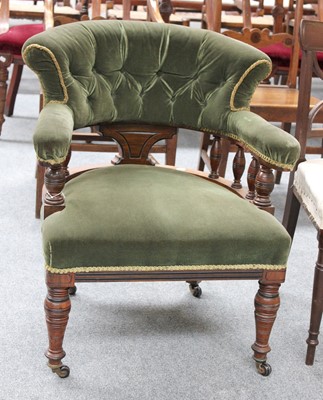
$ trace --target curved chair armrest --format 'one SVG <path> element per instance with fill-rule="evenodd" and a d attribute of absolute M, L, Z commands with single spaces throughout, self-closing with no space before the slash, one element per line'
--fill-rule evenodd
<path fill-rule="evenodd" d="M 274 167 L 285 170 L 293 170 L 294 167 L 300 156 L 300 146 L 297 140 L 291 135 L 285 131 L 273 125 L 257 115 L 249 111 L 237 111 L 229 114 L 227 127 L 229 132 L 228 136 L 240 142 L 251 152 L 267 163 Z"/>
<path fill-rule="evenodd" d="M 40 114 L 33 138 L 35 150 L 39 161 L 43 163 L 53 165 L 62 163 L 66 158 L 68 154 L 74 126 L 73 111 L 66 105 L 60 104 L 48 103 L 42 110 Z"/>

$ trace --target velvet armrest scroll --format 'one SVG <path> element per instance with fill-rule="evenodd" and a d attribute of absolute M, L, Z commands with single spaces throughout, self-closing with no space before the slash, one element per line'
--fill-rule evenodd
<path fill-rule="evenodd" d="M 291 135 L 285 131 L 273 125 L 257 115 L 249 111 L 238 111 L 229 113 L 227 124 L 227 136 L 239 141 L 245 148 L 265 162 L 271 165 L 273 168 L 285 170 L 292 170 L 299 158 L 300 152 L 300 147 L 298 141 Z"/>
<path fill-rule="evenodd" d="M 40 162 L 53 165 L 62 163 L 66 158 L 68 154 L 72 136 L 74 125 L 73 112 L 68 106 L 61 104 L 47 104 L 40 113 L 33 139 L 37 157 Z"/>

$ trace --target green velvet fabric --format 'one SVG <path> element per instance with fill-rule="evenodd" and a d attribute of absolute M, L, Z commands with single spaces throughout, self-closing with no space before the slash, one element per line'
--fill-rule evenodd
<path fill-rule="evenodd" d="M 53 103 L 49 103 L 40 113 L 34 134 L 34 141 L 36 149 L 36 152 L 40 151 L 44 160 L 55 160 L 55 163 L 60 163 L 64 161 L 69 150 L 72 136 L 74 123 L 72 110 L 66 105 Z M 39 149 L 37 146 L 38 143 L 42 143 Z"/>
<path fill-rule="evenodd" d="M 131 267 L 161 269 L 168 267 L 175 269 L 190 266 L 202 267 L 204 269 L 234 268 L 279 269 L 286 265 L 290 244 L 289 236 L 281 225 L 272 215 L 259 209 L 230 191 L 216 184 L 180 171 L 149 166 L 123 165 L 103 168 L 87 172 L 67 183 L 64 192 L 66 199 L 66 209 L 47 217 L 43 223 L 43 242 L 46 264 L 56 272 L 60 269 L 75 271 L 105 270 Z"/>
<path fill-rule="evenodd" d="M 270 61 L 265 54 L 250 46 L 213 32 L 165 24 L 124 21 L 88 21 L 64 25 L 34 36 L 25 43 L 22 53 L 26 64 L 37 73 L 42 85 L 45 101 L 44 114 L 52 103 L 59 103 L 68 107 L 73 117 L 73 127 L 78 128 L 103 122 L 132 122 L 171 125 L 227 135 L 234 135 L 246 145 L 250 142 L 259 156 L 277 166 L 292 169 L 298 157 L 298 142 L 288 134 L 258 118 L 248 110 L 250 100 L 257 84 L 269 74 L 271 66 Z M 63 134 L 57 129 L 48 130 L 43 120 L 34 141 L 38 159 L 54 164 L 67 156 L 66 144 L 71 134 L 71 121 L 58 113 L 57 120 L 63 119 L 60 124 Z M 244 109 L 248 123 L 239 123 L 234 115 Z M 57 149 L 48 152 L 48 141 L 53 140 Z M 263 135 L 264 129 L 272 131 L 273 135 Z M 255 130 L 256 126 L 259 140 L 255 140 Z M 275 151 L 268 151 L 274 143 Z"/>

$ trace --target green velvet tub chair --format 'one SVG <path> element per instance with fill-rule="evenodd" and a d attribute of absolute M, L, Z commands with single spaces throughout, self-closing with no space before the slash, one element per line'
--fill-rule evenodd
<path fill-rule="evenodd" d="M 256 339 L 252 347 L 257 369 L 262 375 L 269 375 L 272 367 L 265 361 L 270 350 L 269 338 L 279 305 L 279 287 L 284 280 L 291 238 L 273 215 L 271 193 L 274 187 L 274 170 L 291 171 L 299 157 L 299 144 L 293 137 L 249 111 L 249 101 L 258 83 L 270 73 L 271 63 L 267 56 L 254 48 L 213 32 L 165 24 L 127 21 L 86 21 L 58 27 L 35 36 L 25 43 L 23 53 L 24 61 L 39 76 L 44 96 L 44 104 L 34 134 L 34 144 L 39 162 L 46 167 L 43 211 L 42 234 L 48 292 L 45 307 L 50 346 L 46 352 L 49 367 L 62 378 L 69 375 L 69 367 L 61 363 L 64 356 L 63 341 L 71 306 L 70 296 L 76 292 L 76 282 L 151 281 L 186 281 L 194 297 L 201 297 L 200 281 L 231 279 L 259 279 L 259 288 L 255 298 Z M 181 168 L 160 166 L 150 156 L 149 150 L 154 143 L 172 137 L 177 128 L 185 128 L 208 133 L 213 139 L 210 174 Z M 110 165 L 74 172 L 68 170 L 72 129 L 95 126 L 102 135 L 112 137 L 119 144 L 119 153 Z M 227 137 L 238 146 L 233 162 L 233 179 L 230 183 L 217 175 L 221 155 L 221 137 Z M 245 149 L 252 155 L 246 164 Z M 250 313 L 253 308 L 250 293 Z"/>

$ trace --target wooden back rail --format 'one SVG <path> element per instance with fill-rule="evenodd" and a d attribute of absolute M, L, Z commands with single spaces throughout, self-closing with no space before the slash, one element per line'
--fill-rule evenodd
<path fill-rule="evenodd" d="M 294 34 L 287 32 L 284 26 L 284 20 L 286 12 L 283 6 L 283 0 L 276 0 L 271 12 L 273 19 L 273 26 L 271 29 L 258 27 L 253 26 L 252 19 L 252 9 L 250 4 L 250 0 L 243 0 L 240 5 L 242 12 L 242 26 L 238 29 L 223 29 L 221 17 L 223 9 L 222 6 L 222 0 L 206 0 L 206 17 L 208 29 L 218 32 L 222 31 L 225 35 L 251 45 L 257 48 L 264 48 L 270 45 L 282 43 L 287 47 L 292 48 L 292 57 L 288 71 L 287 86 L 295 89 L 297 80 L 299 47 L 298 36 L 298 27 L 303 14 L 300 9 L 303 9 L 303 0 L 298 0 Z"/>

